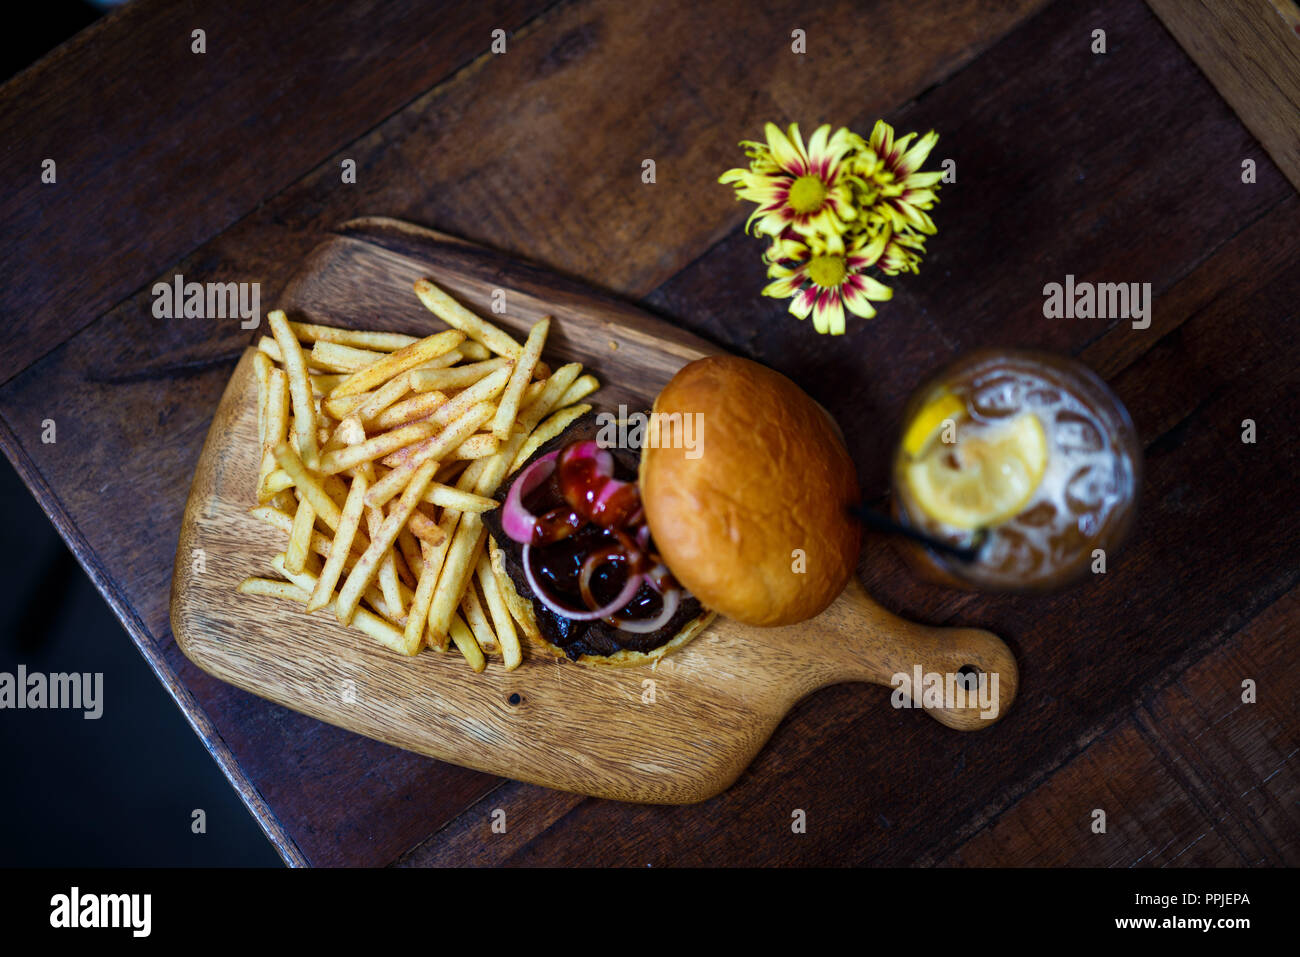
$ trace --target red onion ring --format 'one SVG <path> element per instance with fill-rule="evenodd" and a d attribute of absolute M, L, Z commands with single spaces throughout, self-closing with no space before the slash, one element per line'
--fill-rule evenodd
<path fill-rule="evenodd" d="M 551 610 L 562 617 L 577 621 L 589 621 L 609 617 L 626 606 L 632 599 L 640 587 L 642 576 L 630 574 L 622 590 L 613 602 L 594 610 L 575 610 L 560 604 L 547 594 L 534 572 L 530 561 L 532 545 L 524 544 L 521 557 L 527 581 L 534 594 Z"/>
<path fill-rule="evenodd" d="M 659 614 L 653 619 L 638 620 L 623 620 L 612 616 L 608 622 L 614 627 L 624 631 L 643 634 L 652 632 L 661 628 L 669 622 L 678 609 L 681 597 L 680 589 L 670 589 L 662 595 L 662 608 Z"/>
<path fill-rule="evenodd" d="M 662 594 L 667 590 L 672 590 L 678 587 L 671 577 L 671 573 L 662 562 L 657 562 L 645 575 L 646 583 L 654 590 Z"/>
<path fill-rule="evenodd" d="M 614 462 L 612 454 L 607 450 L 601 448 L 595 440 L 583 440 L 567 446 L 563 451 L 564 458 L 561 464 L 564 464 L 575 458 L 589 458 L 594 460 L 597 473 L 606 477 L 612 477 L 614 470 Z"/>
<path fill-rule="evenodd" d="M 531 543 L 538 519 L 523 506 L 522 499 L 549 478 L 555 469 L 558 453 L 554 451 L 535 460 L 518 476 L 512 485 L 502 509 L 502 528 L 512 540 L 523 544 Z"/>

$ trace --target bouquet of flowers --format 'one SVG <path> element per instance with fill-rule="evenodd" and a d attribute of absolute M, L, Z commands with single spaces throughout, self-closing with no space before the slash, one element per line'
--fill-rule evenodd
<path fill-rule="evenodd" d="M 764 256 L 770 281 L 762 294 L 791 300 L 789 311 L 801 320 L 812 314 L 817 333 L 844 334 L 846 310 L 865 319 L 876 315 L 872 303 L 891 299 L 892 290 L 867 272 L 873 269 L 886 276 L 918 271 L 927 236 L 937 231 L 927 211 L 935 205 L 942 172 L 920 170 L 939 138 L 932 130 L 917 141 L 915 133 L 896 139 L 892 126 L 878 120 L 868 141 L 844 127 L 832 134 L 829 123 L 818 128 L 805 146 L 796 123 L 783 133 L 773 122 L 765 126 L 766 143 L 742 141 L 750 166 L 725 171 L 718 182 L 734 185 L 738 198 L 758 205 L 745 226 L 756 235 L 772 237 Z"/>

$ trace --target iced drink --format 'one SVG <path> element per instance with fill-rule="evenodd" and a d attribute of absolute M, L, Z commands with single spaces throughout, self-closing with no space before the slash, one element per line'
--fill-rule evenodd
<path fill-rule="evenodd" d="M 1100 378 L 1079 362 L 1047 353 L 1011 350 L 984 350 L 959 359 L 913 395 L 904 411 L 904 426 L 894 460 L 894 518 L 942 542 L 979 550 L 969 562 L 911 542 L 908 556 L 927 576 L 948 584 L 991 590 L 1032 591 L 1056 588 L 1088 573 L 1104 573 L 1132 524 L 1141 477 L 1141 448 L 1126 408 Z"/>

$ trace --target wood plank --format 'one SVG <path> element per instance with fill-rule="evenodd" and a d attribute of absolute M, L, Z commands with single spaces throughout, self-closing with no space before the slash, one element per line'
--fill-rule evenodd
<path fill-rule="evenodd" d="M 1119 726 L 1096 741 L 942 860 L 945 865 L 1010 866 L 1070 865 L 1135 867 L 1255 865 L 1292 866 L 1300 859 L 1300 762 L 1296 761 L 1300 729 L 1300 666 L 1291 647 L 1291 633 L 1300 615 L 1300 589 L 1293 589 L 1231 638 L 1152 695 Z M 1242 703 L 1242 679 L 1255 679 L 1261 692 L 1255 704 Z M 1091 831 L 1093 807 L 1107 811 L 1106 834 Z"/>
<path fill-rule="evenodd" d="M 0 292 L 0 315 L 10 333 L 0 345 L 0 382 L 7 379 L 149 281 L 163 265 L 178 260 L 313 168 L 339 147 L 487 51 L 493 28 L 516 30 L 554 0 L 484 0 L 451 17 L 432 5 L 403 6 L 369 0 L 350 4 L 279 3 L 269 21 L 265 3 L 245 0 L 210 5 L 200 14 L 184 5 L 139 0 L 100 21 L 0 88 L 0 141 L 18 146 L 0 154 L 0 178 L 9 185 L 0 200 L 8 240 L 0 258 L 7 280 Z M 206 53 L 191 53 L 191 30 L 206 30 Z M 42 183 L 42 161 L 56 161 L 57 183 Z M 339 186 L 338 162 L 319 172 Z M 202 265 L 192 279 L 209 279 Z"/>
<path fill-rule="evenodd" d="M 1236 0 L 1231 4 L 1208 0 L 1146 0 L 1162 22 L 1205 73 L 1299 191 L 1300 187 L 1300 70 L 1300 12 L 1292 0 Z"/>

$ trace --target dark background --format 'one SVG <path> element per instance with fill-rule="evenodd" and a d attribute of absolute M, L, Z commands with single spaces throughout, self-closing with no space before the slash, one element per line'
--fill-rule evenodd
<path fill-rule="evenodd" d="M 232 866 L 277 865 L 279 858 L 182 715 L 6 459 L 0 455 L 0 503 L 5 519 L 0 528 L 0 672 L 14 673 L 20 663 L 31 672 L 103 672 L 103 715 L 87 721 L 79 710 L 0 711 L 0 761 L 7 784 L 0 793 L 0 866 L 227 865 Z M 7 80 L 101 16 L 100 10 L 76 0 L 50 0 L 31 11 L 20 30 L 9 31 L 0 82 Z M 191 833 L 193 810 L 206 811 L 206 834 Z"/>

